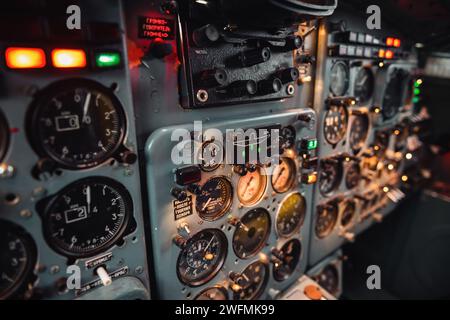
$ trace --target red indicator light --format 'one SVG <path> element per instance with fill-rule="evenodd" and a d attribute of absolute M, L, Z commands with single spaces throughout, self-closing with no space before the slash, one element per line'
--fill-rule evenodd
<path fill-rule="evenodd" d="M 378 57 L 381 58 L 385 58 L 385 50 L 384 49 L 380 49 L 378 53 Z"/>
<path fill-rule="evenodd" d="M 388 59 L 393 59 L 394 55 L 394 52 L 390 50 L 387 50 L 385 54 L 385 58 Z"/>
<path fill-rule="evenodd" d="M 78 49 L 54 49 L 51 54 L 53 66 L 57 68 L 82 68 L 86 67 L 86 55 L 84 50 Z"/>
<path fill-rule="evenodd" d="M 386 45 L 388 46 L 392 46 L 394 45 L 394 41 L 395 39 L 391 37 L 388 37 L 386 40 Z"/>
<path fill-rule="evenodd" d="M 45 52 L 39 48 L 29 48 L 11 47 L 6 49 L 5 55 L 6 63 L 7 67 L 13 69 L 43 68 L 46 64 Z"/>
<path fill-rule="evenodd" d="M 399 48 L 401 45 L 401 40 L 399 39 L 394 39 L 393 46 L 397 48 Z"/>

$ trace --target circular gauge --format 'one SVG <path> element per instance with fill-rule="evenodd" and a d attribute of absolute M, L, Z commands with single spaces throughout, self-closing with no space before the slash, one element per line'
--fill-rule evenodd
<path fill-rule="evenodd" d="M 49 157 L 63 167 L 74 170 L 94 167 L 110 159 L 122 144 L 126 130 L 126 122 L 125 115 L 120 103 L 111 90 L 95 82 L 87 80 L 67 80 L 52 85 L 37 95 L 29 115 L 29 121 L 30 127 L 29 136 L 33 144 L 41 156 Z"/>
<path fill-rule="evenodd" d="M 292 235 L 299 230 L 304 221 L 305 217 L 306 209 L 306 200 L 300 193 L 296 192 L 291 194 L 284 199 L 281 204 L 278 211 L 276 218 L 276 226 L 277 232 L 280 236 L 284 237 L 288 237 Z"/>
<path fill-rule="evenodd" d="M 391 75 L 385 89 L 383 98 L 382 103 L 382 113 L 385 119 L 389 119 L 395 116 L 398 112 L 402 104 L 403 99 L 402 94 L 404 91 L 404 75 L 402 71 L 396 68 Z"/>
<path fill-rule="evenodd" d="M 123 185 L 111 179 L 103 177 L 89 177 L 72 183 L 63 189 L 47 203 L 43 216 L 44 233 L 48 242 L 54 250 L 64 255 L 78 258 L 92 256 L 114 245 L 124 234 L 133 211 L 133 207 L 131 197 Z"/>
<path fill-rule="evenodd" d="M 349 69 L 346 63 L 341 61 L 337 61 L 332 67 L 331 72 L 330 85 L 330 89 L 331 93 L 335 96 L 344 96 L 348 89 L 349 85 Z"/>
<path fill-rule="evenodd" d="M 33 280 L 33 270 L 35 266 L 37 254 L 35 245 L 30 235 L 18 226 L 6 221 L 0 220 L 0 300 L 6 299 L 22 293 Z"/>
<path fill-rule="evenodd" d="M 267 181 L 267 176 L 261 167 L 257 167 L 255 171 L 251 172 L 248 171 L 246 175 L 239 178 L 237 189 L 237 193 L 240 203 L 245 206 L 249 206 L 253 205 L 259 201 L 262 197 L 266 189 Z"/>
<path fill-rule="evenodd" d="M 279 193 L 283 193 L 287 191 L 291 188 L 295 181 L 296 175 L 296 166 L 294 160 L 286 157 L 281 157 L 280 164 L 275 167 L 273 171 L 271 180 L 272 186 L 275 192 Z"/>
<path fill-rule="evenodd" d="M 201 193 L 196 198 L 196 210 L 201 218 L 208 221 L 213 221 L 223 216 L 231 207 L 233 190 L 231 183 L 224 177 L 213 177 L 206 182 L 201 189 Z"/>
<path fill-rule="evenodd" d="M 227 291 L 224 287 L 218 286 L 214 287 L 208 288 L 199 293 L 194 299 L 195 300 L 228 300 L 228 295 Z"/>
<path fill-rule="evenodd" d="M 217 169 L 221 164 L 223 160 L 223 146 L 215 141 L 208 141 L 202 144 L 200 158 L 201 162 L 200 167 L 203 171 L 207 172 L 211 172 Z"/>
<path fill-rule="evenodd" d="M 296 137 L 296 133 L 295 129 L 292 126 L 282 127 L 281 134 L 282 139 L 281 148 L 283 150 L 293 148 L 295 144 Z"/>
<path fill-rule="evenodd" d="M 347 129 L 348 117 L 348 113 L 346 107 L 344 106 L 331 105 L 325 114 L 323 130 L 324 130 L 324 135 L 327 142 L 332 145 L 335 145 L 341 141 L 344 137 Z"/>
<path fill-rule="evenodd" d="M 360 164 L 356 161 L 352 161 L 347 170 L 345 177 L 345 182 L 347 189 L 351 189 L 355 188 L 358 184 L 361 178 L 361 171 Z"/>
<path fill-rule="evenodd" d="M 233 247 L 235 254 L 240 258 L 245 259 L 254 255 L 258 252 L 265 246 L 267 238 L 270 235 L 271 225 L 270 215 L 268 211 L 262 208 L 257 208 L 246 213 L 239 222 L 233 236 Z"/>
<path fill-rule="evenodd" d="M 338 207 L 334 204 L 331 204 L 323 206 L 318 206 L 317 211 L 316 221 L 315 228 L 315 232 L 317 237 L 322 239 L 329 235 L 333 230 L 337 222 L 338 216 Z"/>
<path fill-rule="evenodd" d="M 369 129 L 369 118 L 367 114 L 360 115 L 356 115 L 353 119 L 351 126 L 349 138 L 349 144 L 351 149 L 355 155 L 361 151 L 365 144 L 368 135 Z"/>
<path fill-rule="evenodd" d="M 325 195 L 329 194 L 339 187 L 342 177 L 342 165 L 341 161 L 334 159 L 326 159 L 321 161 L 320 165 L 319 184 L 319 189 L 322 194 Z"/>
<path fill-rule="evenodd" d="M 180 281 L 191 287 L 196 287 L 204 284 L 211 280 L 220 270 L 227 256 L 228 244 L 227 239 L 224 233 L 217 229 L 206 229 L 198 233 L 188 240 L 186 244 L 180 253 L 177 262 L 177 273 Z"/>
<path fill-rule="evenodd" d="M 374 149 L 375 153 L 378 157 L 382 157 L 385 155 L 386 151 L 389 147 L 390 141 L 390 136 L 387 132 L 380 131 L 375 134 L 375 142 Z"/>
<path fill-rule="evenodd" d="M 8 149 L 10 136 L 9 127 L 6 119 L 1 109 L 0 112 L 0 162 L 3 161 Z"/>
<path fill-rule="evenodd" d="M 297 239 L 292 239 L 282 246 L 281 250 L 278 251 L 276 257 L 279 261 L 275 262 L 273 270 L 273 274 L 276 281 L 282 281 L 287 280 L 290 275 L 294 272 L 300 260 L 302 249 L 300 241 Z"/>
<path fill-rule="evenodd" d="M 316 279 L 320 286 L 324 288 L 326 291 L 335 296 L 338 292 L 339 288 L 339 273 L 336 267 L 336 266 L 330 264 L 330 265 L 326 266 L 318 276 L 316 276 Z"/>
<path fill-rule="evenodd" d="M 340 221 L 343 228 L 348 228 L 352 223 L 356 214 L 356 209 L 355 202 L 350 200 L 344 202 L 344 208 L 343 208 Z"/>
<path fill-rule="evenodd" d="M 263 292 L 266 286 L 268 279 L 269 273 L 269 269 L 267 265 L 259 261 L 251 263 L 241 274 L 240 273 L 235 281 L 239 286 L 241 288 L 235 292 L 233 296 L 234 300 L 255 300 L 259 298 Z"/>
<path fill-rule="evenodd" d="M 373 94 L 374 89 L 375 81 L 373 73 L 371 69 L 367 67 L 362 67 L 358 72 L 355 79 L 354 88 L 354 95 L 361 105 L 369 101 Z"/>

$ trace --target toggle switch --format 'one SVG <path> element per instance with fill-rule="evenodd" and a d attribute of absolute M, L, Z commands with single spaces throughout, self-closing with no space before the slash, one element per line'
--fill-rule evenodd
<path fill-rule="evenodd" d="M 208 24 L 193 31 L 192 35 L 192 39 L 195 44 L 199 47 L 207 47 L 212 45 L 219 40 L 220 36 L 218 29 L 213 25 L 212 24 Z"/>
<path fill-rule="evenodd" d="M 110 276 L 104 267 L 100 266 L 102 267 L 97 268 L 96 271 L 96 272 L 99 277 L 101 281 L 104 286 L 108 286 L 111 285 L 112 281 L 111 277 Z"/>
<path fill-rule="evenodd" d="M 178 234 L 184 239 L 188 239 L 190 236 L 191 231 L 187 222 L 182 222 L 177 226 Z"/>
<path fill-rule="evenodd" d="M 187 197 L 187 193 L 182 189 L 175 187 L 171 189 L 171 194 L 176 200 L 181 201 L 187 200 L 186 199 Z"/>

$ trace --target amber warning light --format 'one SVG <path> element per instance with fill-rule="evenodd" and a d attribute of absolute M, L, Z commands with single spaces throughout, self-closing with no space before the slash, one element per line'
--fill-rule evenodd
<path fill-rule="evenodd" d="M 138 23 L 139 37 L 146 39 L 154 39 L 159 38 L 165 40 L 173 40 L 175 35 L 175 21 L 170 19 L 150 17 L 144 17 L 142 16 L 138 18 Z"/>

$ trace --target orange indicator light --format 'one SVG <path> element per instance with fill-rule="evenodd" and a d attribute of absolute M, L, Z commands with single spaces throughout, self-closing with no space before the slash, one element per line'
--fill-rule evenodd
<path fill-rule="evenodd" d="M 396 38 L 395 40 L 394 38 L 393 45 L 394 47 L 399 48 L 401 45 L 401 40 Z"/>
<path fill-rule="evenodd" d="M 78 49 L 54 49 L 51 54 L 53 66 L 57 68 L 82 68 L 86 67 L 86 55 L 84 50 Z"/>
<path fill-rule="evenodd" d="M 394 45 L 394 41 L 395 39 L 391 37 L 388 37 L 386 40 L 386 45 L 388 46 L 392 46 Z"/>
<path fill-rule="evenodd" d="M 46 64 L 45 52 L 39 48 L 29 48 L 11 47 L 6 49 L 5 55 L 7 67 L 13 69 L 43 68 Z"/>
<path fill-rule="evenodd" d="M 387 50 L 386 53 L 385 57 L 387 58 L 385 59 L 393 59 L 394 55 L 393 51 L 389 50 Z"/>

